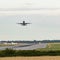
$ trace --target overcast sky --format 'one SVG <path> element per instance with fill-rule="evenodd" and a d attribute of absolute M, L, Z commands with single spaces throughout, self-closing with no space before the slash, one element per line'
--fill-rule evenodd
<path fill-rule="evenodd" d="M 60 8 L 60 0 L 0 0 L 0 8 L 47 8 L 45 7 L 52 8 Z"/>
<path fill-rule="evenodd" d="M 60 0 L 0 0 L 0 40 L 37 40 L 52 39 L 60 39 Z M 25 22 L 30 22 L 31 24 L 26 26 L 22 26 L 15 23 L 22 22 L 23 20 L 27 21 Z"/>

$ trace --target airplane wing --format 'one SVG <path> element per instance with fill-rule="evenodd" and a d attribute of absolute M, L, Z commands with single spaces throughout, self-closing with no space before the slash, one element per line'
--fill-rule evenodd
<path fill-rule="evenodd" d="M 22 23 L 16 23 L 19 24 L 24 24 Z"/>
<path fill-rule="evenodd" d="M 30 23 L 24 23 L 27 24 L 32 24 Z"/>
<path fill-rule="evenodd" d="M 19 24 L 24 26 L 24 24 L 22 23 L 16 23 Z"/>

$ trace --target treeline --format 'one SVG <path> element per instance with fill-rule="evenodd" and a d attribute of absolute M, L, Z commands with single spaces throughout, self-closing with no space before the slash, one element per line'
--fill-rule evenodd
<path fill-rule="evenodd" d="M 60 43 L 60 40 L 41 40 L 43 41 L 39 41 L 42 43 Z"/>
<path fill-rule="evenodd" d="M 15 56 L 60 56 L 60 51 L 42 51 L 30 50 L 17 50 L 7 49 L 5 50 L 1 50 L 0 53 L 0 57 L 4 57 Z"/>

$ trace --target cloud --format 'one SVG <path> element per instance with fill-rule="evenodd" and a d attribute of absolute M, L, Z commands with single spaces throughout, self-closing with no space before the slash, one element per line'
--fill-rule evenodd
<path fill-rule="evenodd" d="M 11 15 L 26 15 L 26 14 L 28 15 L 31 14 L 29 15 L 34 14 L 38 14 L 44 16 L 42 15 L 51 16 L 59 16 L 60 14 L 60 8 L 47 8 L 35 9 L 18 9 L 15 8 L 11 9 L 1 9 L 0 12 L 0 16 L 1 16 L 5 15 L 4 16 L 8 15 L 6 16 Z"/>
<path fill-rule="evenodd" d="M 60 8 L 60 1 L 58 0 L 0 0 L 0 8 Z"/>

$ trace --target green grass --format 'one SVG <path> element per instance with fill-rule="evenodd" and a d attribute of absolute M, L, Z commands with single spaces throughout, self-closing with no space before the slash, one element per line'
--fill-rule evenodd
<path fill-rule="evenodd" d="M 7 46 L 14 46 L 16 45 L 8 44 L 0 44 L 0 47 L 4 46 L 2 47 Z"/>
<path fill-rule="evenodd" d="M 52 51 L 59 50 L 60 50 L 60 43 L 48 43 L 46 48 L 40 48 L 36 50 L 45 51 L 49 51 L 54 50 Z"/>

